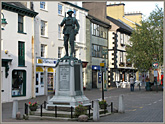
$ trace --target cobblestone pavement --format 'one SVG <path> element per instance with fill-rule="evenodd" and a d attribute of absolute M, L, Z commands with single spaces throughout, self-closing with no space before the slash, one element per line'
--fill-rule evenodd
<path fill-rule="evenodd" d="M 158 92 L 154 91 L 145 91 L 144 87 L 140 90 L 136 87 L 134 92 L 130 92 L 130 88 L 111 88 L 104 92 L 105 99 L 108 103 L 109 105 L 112 101 L 113 103 L 115 108 L 118 108 L 119 95 L 122 94 L 124 95 L 124 103 L 125 113 L 121 114 L 122 113 L 114 113 L 110 115 L 102 117 L 98 120 L 101 122 L 163 122 L 163 92 L 161 91 Z M 2 106 L 2 122 L 14 122 L 18 121 L 20 122 L 24 121 L 33 122 L 40 121 L 45 122 L 49 121 L 50 122 L 54 122 L 54 120 L 16 120 L 11 118 L 12 114 L 12 102 L 8 103 L 3 103 Z M 19 110 L 23 115 L 24 111 L 24 104 L 29 102 L 30 100 L 31 102 L 38 101 L 39 103 L 43 103 L 48 98 L 45 96 L 39 96 L 33 99 L 18 101 L 19 106 Z M 101 99 L 102 97 L 102 93 L 100 89 L 91 89 L 93 90 L 88 90 L 84 91 L 85 96 L 87 96 L 91 101 L 97 99 Z M 66 120 L 61 120 L 64 121 Z"/>

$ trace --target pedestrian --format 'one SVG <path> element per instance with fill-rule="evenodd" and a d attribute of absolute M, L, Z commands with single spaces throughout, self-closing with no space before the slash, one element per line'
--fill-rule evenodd
<path fill-rule="evenodd" d="M 131 76 L 130 81 L 130 85 L 131 91 L 134 91 L 134 80 L 133 76 Z"/>

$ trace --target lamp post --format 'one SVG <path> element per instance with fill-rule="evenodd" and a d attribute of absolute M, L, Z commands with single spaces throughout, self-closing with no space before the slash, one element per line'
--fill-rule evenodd
<path fill-rule="evenodd" d="M 7 24 L 8 24 L 5 18 L 4 19 L 4 15 L 5 14 L 1 13 L 3 17 L 1 20 L 1 24 L 3 28 L 1 28 L 1 30 L 4 30 L 4 28 L 6 25 Z"/>

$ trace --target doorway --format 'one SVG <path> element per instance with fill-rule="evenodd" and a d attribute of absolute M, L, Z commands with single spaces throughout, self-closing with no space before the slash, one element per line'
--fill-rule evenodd
<path fill-rule="evenodd" d="M 97 88 L 97 71 L 93 70 L 92 71 L 92 88 Z"/>

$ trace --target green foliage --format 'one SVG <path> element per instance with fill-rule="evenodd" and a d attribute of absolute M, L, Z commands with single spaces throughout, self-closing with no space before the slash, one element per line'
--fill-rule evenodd
<path fill-rule="evenodd" d="M 152 62 L 156 61 L 152 59 L 156 56 L 157 60 L 161 66 L 163 63 L 163 12 L 164 14 L 163 9 L 156 6 L 156 9 L 150 13 L 150 16 L 146 19 L 141 22 L 141 26 L 137 26 L 135 30 L 133 31 L 130 39 L 131 43 L 132 44 L 126 45 L 127 57 L 128 58 L 130 58 L 130 60 L 139 71 L 143 71 L 145 72 L 151 69 L 152 67 Z"/>
<path fill-rule="evenodd" d="M 103 104 L 107 105 L 106 100 L 101 100 L 100 102 L 99 100 L 99 105 L 103 105 Z"/>
<path fill-rule="evenodd" d="M 75 115 L 77 118 L 80 114 L 81 115 L 87 114 L 87 108 L 86 107 L 82 105 L 78 105 L 75 109 Z"/>

